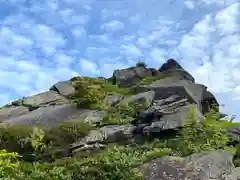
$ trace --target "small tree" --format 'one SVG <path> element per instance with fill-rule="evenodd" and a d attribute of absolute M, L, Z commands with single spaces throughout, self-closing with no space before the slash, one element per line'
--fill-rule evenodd
<path fill-rule="evenodd" d="M 18 158 L 22 157 L 17 153 L 15 152 L 8 152 L 7 150 L 3 149 L 4 150 L 0 150 L 0 179 L 3 180 L 15 180 L 15 178 L 12 178 L 15 176 L 17 169 L 19 165 Z"/>
<path fill-rule="evenodd" d="M 147 66 L 146 63 L 145 63 L 142 61 L 136 63 L 136 67 L 146 67 Z"/>

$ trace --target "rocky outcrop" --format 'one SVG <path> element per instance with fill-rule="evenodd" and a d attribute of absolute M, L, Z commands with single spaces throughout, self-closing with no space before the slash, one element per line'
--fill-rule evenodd
<path fill-rule="evenodd" d="M 181 65 L 173 59 L 170 59 L 160 67 L 158 71 L 162 73 L 171 73 L 172 75 L 181 77 L 188 80 L 189 81 L 193 83 L 195 82 L 194 78 L 189 73 L 183 69 Z"/>
<path fill-rule="evenodd" d="M 155 96 L 155 92 L 153 91 L 149 91 L 145 92 L 134 95 L 127 97 L 124 98 L 121 102 L 121 103 L 126 105 L 129 106 L 137 106 L 137 107 L 141 106 L 145 106 L 149 107 L 152 103 Z"/>
<path fill-rule="evenodd" d="M 187 180 L 185 179 L 192 180 L 238 180 L 240 177 L 240 173 L 239 168 L 235 168 L 232 162 L 233 154 L 229 151 L 210 151 L 212 152 L 197 153 L 192 155 L 185 158 L 179 157 L 166 157 L 152 160 L 152 161 L 147 163 L 143 165 L 138 169 L 142 172 L 144 176 L 144 180 Z"/>
<path fill-rule="evenodd" d="M 160 72 L 164 72 L 172 70 L 176 70 L 176 69 L 180 70 L 185 71 L 179 63 L 178 63 L 173 59 L 168 59 L 170 60 L 166 60 L 168 61 L 162 65 L 159 69 Z"/>
<path fill-rule="evenodd" d="M 154 137 L 165 140 L 165 136 L 169 138 L 172 132 L 177 132 L 184 127 L 185 123 L 193 119 L 189 116 L 189 112 L 194 113 L 194 119 L 198 122 L 203 122 L 205 114 L 209 112 L 214 106 L 214 111 L 219 111 L 218 107 L 219 105 L 215 97 L 204 85 L 195 83 L 195 79 L 174 60 L 170 59 L 158 69 L 142 67 L 133 67 L 115 71 L 113 77 L 106 79 L 105 78 L 91 79 L 91 88 L 95 88 L 97 92 L 103 93 L 101 97 L 99 106 L 84 106 L 90 109 L 80 108 L 70 100 L 71 95 L 77 90 L 73 86 L 81 79 L 82 86 L 87 85 L 89 81 L 84 81 L 84 78 L 75 77 L 70 81 L 62 81 L 55 84 L 47 91 L 15 101 L 8 105 L 0 109 L 0 126 L 22 125 L 55 127 L 59 124 L 67 121 L 82 122 L 86 122 L 92 124 L 91 130 L 87 130 L 84 134 L 68 142 L 68 146 L 64 147 L 68 155 L 77 152 L 97 150 L 101 148 L 105 148 L 109 143 L 113 143 L 117 144 L 122 142 L 135 144 L 138 138 L 142 140 Z M 187 179 L 192 180 L 238 180 L 240 177 L 240 169 L 234 167 L 232 162 L 233 156 L 231 152 L 227 151 L 210 151 L 212 152 L 198 153 L 184 158 L 182 157 L 172 156 L 155 159 L 142 165 L 138 169 L 144 174 L 144 180 L 183 180 Z M 240 141 L 240 128 L 229 128 L 228 133 L 229 137 L 238 142 Z M 106 87 L 117 88 L 116 92 L 111 91 L 107 92 L 97 89 Z M 120 94 L 126 87 L 129 92 Z M 102 84 L 112 80 L 112 84 Z M 94 94 L 90 94 L 89 98 L 93 98 Z M 95 82 L 100 83 L 95 86 Z"/>
<path fill-rule="evenodd" d="M 116 93 L 117 94 L 107 96 L 104 100 L 105 103 L 110 106 L 114 106 L 118 104 L 124 97 L 123 95 Z"/>
<path fill-rule="evenodd" d="M 136 84 L 142 79 L 146 77 L 152 76 L 152 72 L 148 68 L 142 67 L 132 67 L 127 69 L 117 70 L 115 71 L 113 76 L 113 80 L 115 84 L 119 85 L 119 87 L 124 88 L 126 88 Z"/>
<path fill-rule="evenodd" d="M 21 106 L 9 106 L 11 107 L 7 107 L 0 109 L 0 122 L 1 122 L 7 119 L 20 116 L 29 112 L 29 109 L 27 107 Z"/>
<path fill-rule="evenodd" d="M 90 132 L 87 136 L 83 138 L 71 145 L 71 150 L 74 152 L 85 150 L 90 149 L 88 148 L 97 147 L 92 145 L 98 143 L 101 145 L 103 145 L 107 143 L 119 142 L 125 140 L 130 139 L 133 137 L 133 133 L 135 128 L 135 126 L 128 124 L 126 125 L 113 125 L 105 126 L 97 130 L 94 130 Z M 103 146 L 98 146 L 101 147 Z"/>
<path fill-rule="evenodd" d="M 134 133 L 145 135 L 157 134 L 169 130 L 181 128 L 189 120 L 188 113 L 190 107 L 194 107 L 197 121 L 203 121 L 203 114 L 207 113 L 215 104 L 217 108 L 219 104 L 213 94 L 208 91 L 206 86 L 200 84 L 196 84 L 193 77 L 187 72 L 174 59 L 170 59 L 158 69 L 142 67 L 133 67 L 115 71 L 111 80 L 120 87 L 125 88 L 135 86 L 135 94 L 125 96 L 121 94 L 117 93 L 107 96 L 103 102 L 110 107 L 117 107 L 122 106 L 131 107 L 135 107 L 136 116 L 132 117 L 132 125 L 136 126 Z M 77 83 L 73 80 L 63 81 L 54 84 L 49 91 L 15 101 L 9 106 L 3 108 L 0 112 L 0 118 L 4 125 L 19 124 L 29 124 L 33 125 L 40 124 L 44 124 L 48 126 L 53 126 L 59 123 L 73 119 L 78 119 L 84 122 L 100 123 L 106 115 L 105 110 L 98 109 L 94 110 L 86 109 L 78 109 L 75 105 L 70 103 L 68 97 L 75 92 L 74 84 Z M 146 84 L 139 82 L 145 78 L 154 77 L 158 77 L 151 82 Z M 219 109 L 215 108 L 217 112 Z"/>
<path fill-rule="evenodd" d="M 51 90 L 55 91 L 64 96 L 68 96 L 74 93 L 75 91 L 75 89 L 71 81 L 63 81 L 59 82 L 53 85 L 50 89 Z"/>
<path fill-rule="evenodd" d="M 66 97 L 63 96 L 56 92 L 56 91 L 51 90 L 49 91 L 48 91 L 41 93 L 25 98 L 18 100 L 14 102 L 12 102 L 12 105 L 19 106 L 34 107 L 45 106 L 51 104 L 53 104 L 58 101 L 67 101 Z"/>
<path fill-rule="evenodd" d="M 43 126 L 52 127 L 65 121 L 72 120 L 78 120 L 84 122 L 92 122 L 94 123 L 99 122 L 103 119 L 105 115 L 104 111 L 96 110 L 81 109 L 77 108 L 77 106 L 73 104 L 62 104 L 64 105 L 60 105 L 41 107 L 39 108 L 30 112 L 24 114 L 20 116 L 10 117 L 6 119 L 2 122 L 2 125 L 6 126 L 7 125 L 30 125 L 34 126 L 39 125 Z"/>

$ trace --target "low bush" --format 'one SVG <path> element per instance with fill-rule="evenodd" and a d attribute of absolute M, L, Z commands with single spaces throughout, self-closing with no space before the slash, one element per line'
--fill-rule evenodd
<path fill-rule="evenodd" d="M 142 61 L 136 63 L 136 67 L 147 67 L 146 63 Z"/>

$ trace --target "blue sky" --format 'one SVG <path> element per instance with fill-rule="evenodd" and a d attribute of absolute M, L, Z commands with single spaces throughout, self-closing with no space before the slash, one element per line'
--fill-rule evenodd
<path fill-rule="evenodd" d="M 231 115 L 235 114 L 240 117 L 239 107 L 240 103 L 240 1 L 234 0 L 104 0 L 0 0 L 0 104 L 5 104 L 12 100 L 31 95 L 48 90 L 51 85 L 59 81 L 68 79 L 77 75 L 100 76 L 111 76 L 113 70 L 127 67 L 133 65 L 138 61 L 145 61 L 149 67 L 159 68 L 168 58 L 175 58 L 188 71 L 194 76 L 197 82 L 206 85 L 217 98 L 220 104 L 226 104 L 222 111 Z"/>

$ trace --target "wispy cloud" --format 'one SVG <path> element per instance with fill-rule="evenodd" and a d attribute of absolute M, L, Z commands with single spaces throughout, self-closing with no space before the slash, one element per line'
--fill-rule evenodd
<path fill-rule="evenodd" d="M 153 0 L 145 1 L 107 1 L 85 0 L 80 1 L 72 0 L 50 1 L 0 0 L 0 8 L 1 12 L 0 19 L 0 56 L 1 60 L 0 67 L 0 94 L 1 105 L 10 100 L 47 90 L 52 84 L 76 75 L 105 76 L 111 76 L 114 69 L 120 69 L 132 65 L 139 60 L 144 61 L 151 67 L 157 68 L 169 58 L 176 58 L 195 78 L 197 82 L 205 84 L 217 97 L 221 104 L 226 104 L 224 109 L 227 113 L 240 115 L 240 111 L 236 108 L 240 103 L 240 25 L 240 4 L 238 0 L 181 0 L 177 1 L 169 0 L 157 1 Z"/>

